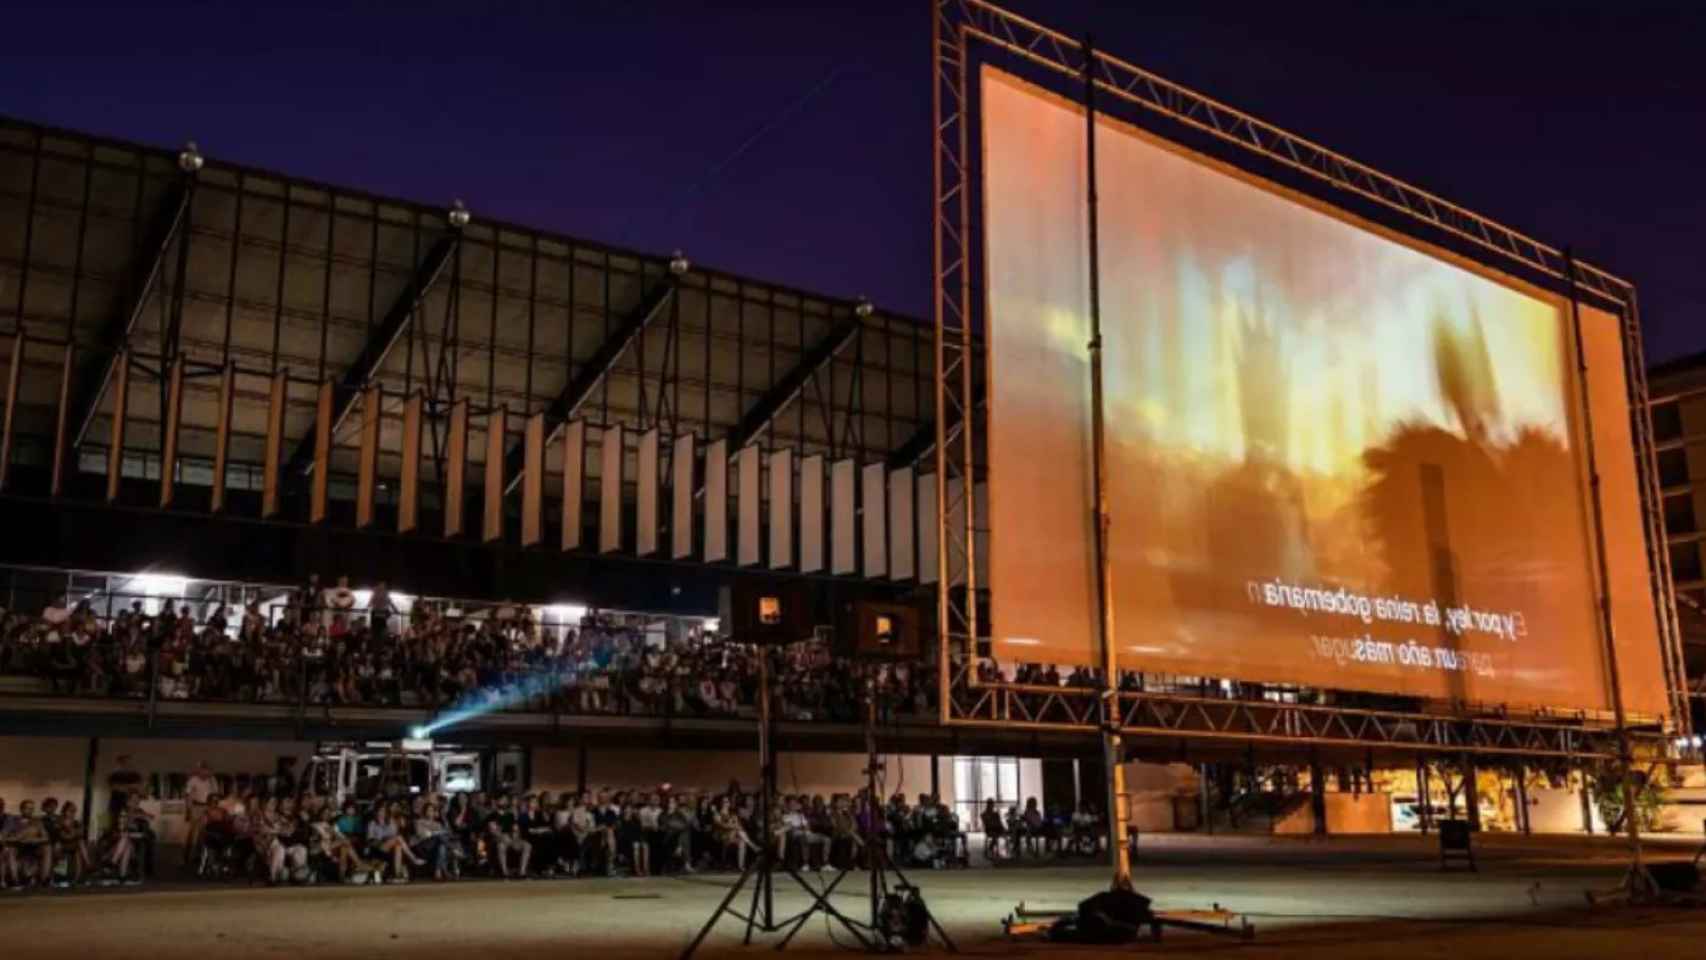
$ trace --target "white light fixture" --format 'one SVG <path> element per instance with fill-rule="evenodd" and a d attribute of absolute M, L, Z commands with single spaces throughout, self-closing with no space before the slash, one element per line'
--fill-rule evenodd
<path fill-rule="evenodd" d="M 204 157 L 200 152 L 195 141 L 187 141 L 177 158 L 179 168 L 186 174 L 194 174 L 200 171 L 204 165 Z"/>
<path fill-rule="evenodd" d="M 672 254 L 669 264 L 669 269 L 672 274 L 679 277 L 687 273 L 691 268 L 691 263 L 685 256 L 681 250 L 677 249 Z"/>
<path fill-rule="evenodd" d="M 868 298 L 861 296 L 858 300 L 854 308 L 855 315 L 861 319 L 868 319 L 874 312 L 874 306 Z"/>
<path fill-rule="evenodd" d="M 1025 646 L 1041 646 L 1042 642 L 1038 639 L 1025 637 L 1011 637 L 1009 638 L 1004 638 L 1002 642 L 1006 644 Z"/>
<path fill-rule="evenodd" d="M 447 219 L 452 228 L 461 229 L 467 226 L 471 219 L 471 215 L 467 207 L 461 199 L 454 199 L 447 215 Z"/>

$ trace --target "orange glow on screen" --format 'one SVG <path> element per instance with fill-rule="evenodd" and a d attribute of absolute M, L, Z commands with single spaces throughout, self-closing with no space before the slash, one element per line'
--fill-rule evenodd
<path fill-rule="evenodd" d="M 1124 666 L 1134 669 L 1527 705 L 1604 708 L 1609 702 L 1595 602 L 1597 582 L 1571 329 L 1559 302 L 1456 264 L 1103 119 L 1098 126 L 1100 257 L 1116 628 Z M 992 618 L 997 657 L 1091 664 L 1095 651 L 1088 423 L 1088 272 L 1082 111 L 988 67 L 982 82 L 991 400 L 989 437 Z M 1626 488 L 1608 481 L 1620 527 L 1610 543 L 1620 646 L 1644 665 L 1624 673 L 1631 709 L 1655 714 L 1663 707 L 1651 597 L 1647 593 L 1616 321 L 1604 314 L 1585 317 L 1602 473 L 1627 473 Z"/>

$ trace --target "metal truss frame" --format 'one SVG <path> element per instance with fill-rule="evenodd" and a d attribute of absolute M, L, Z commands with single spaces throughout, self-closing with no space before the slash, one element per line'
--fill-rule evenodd
<path fill-rule="evenodd" d="M 1675 725 L 1688 732 L 1686 680 L 1663 528 L 1635 288 L 1629 282 L 1557 248 L 1111 55 L 982 0 L 932 0 L 933 232 L 935 375 L 934 459 L 937 477 L 938 568 L 937 572 L 938 678 L 943 724 L 1094 731 L 1100 726 L 1097 691 L 1032 688 L 978 680 L 976 668 L 982 586 L 978 581 L 976 496 L 985 440 L 973 343 L 983 338 L 973 286 L 980 275 L 981 239 L 974 235 L 973 51 L 1009 57 L 1069 84 L 1091 79 L 1099 96 L 1236 155 L 1248 166 L 1275 170 L 1378 210 L 1417 235 L 1538 282 L 1574 300 L 1583 299 L 1610 309 L 1620 318 L 1649 569 L 1657 605 L 1663 666 Z M 1118 698 L 1122 731 L 1138 735 L 1305 744 L 1383 745 L 1423 750 L 1614 758 L 1605 729 L 1561 726 L 1502 716 L 1443 716 L 1121 691 Z"/>
<path fill-rule="evenodd" d="M 1469 753 L 1613 761 L 1618 755 L 1614 736 L 1603 727 L 1481 715 L 1456 716 L 1241 699 L 1227 699 L 1164 693 L 1121 691 L 1117 699 L 1122 734 L 1148 739 L 1196 739 L 1249 745 L 1378 748 L 1457 754 Z M 1067 688 L 985 683 L 977 686 L 961 685 L 952 691 L 953 702 L 944 722 L 966 726 L 1085 731 L 1099 728 L 1100 693 L 1092 688 Z M 1644 755 L 1663 754 L 1666 745 L 1661 737 L 1646 737 Z"/>

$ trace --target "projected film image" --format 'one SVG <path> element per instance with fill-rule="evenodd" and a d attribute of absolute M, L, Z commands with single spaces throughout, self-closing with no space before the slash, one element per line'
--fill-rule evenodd
<path fill-rule="evenodd" d="M 1276 193 L 1109 122 L 1099 130 L 1100 253 L 1116 630 L 1126 665 L 1158 672 L 1291 682 L 1499 702 L 1601 707 L 1607 698 L 1594 605 L 1592 529 L 1575 413 L 1570 328 L 1561 307 Z M 985 195 L 992 385 L 990 432 L 993 620 L 998 657 L 1083 660 L 1095 637 L 1088 464 L 1088 296 L 1082 112 L 991 71 L 984 81 Z"/>

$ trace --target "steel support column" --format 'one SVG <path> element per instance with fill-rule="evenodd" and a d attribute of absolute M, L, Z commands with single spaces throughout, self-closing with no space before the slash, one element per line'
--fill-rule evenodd
<path fill-rule="evenodd" d="M 453 225 L 434 245 L 418 266 L 414 275 L 400 292 L 381 322 L 373 330 L 365 346 L 334 386 L 332 432 L 334 436 L 355 406 L 363 388 L 377 375 L 393 347 L 408 328 L 421 304 L 443 272 L 462 236 L 461 230 Z M 300 439 L 284 470 L 285 477 L 303 475 L 314 461 L 314 437 L 311 431 Z"/>
<path fill-rule="evenodd" d="M 194 173 L 186 173 L 173 180 L 162 196 L 144 239 L 137 249 L 137 258 L 118 311 L 110 316 L 99 334 L 99 341 L 79 367 L 70 408 L 72 414 L 70 441 L 72 449 L 81 447 L 114 373 L 119 354 L 138 322 L 165 264 L 167 252 L 187 221 L 193 192 Z"/>
<path fill-rule="evenodd" d="M 858 336 L 863 319 L 855 314 L 840 322 L 802 354 L 798 362 L 786 373 L 745 413 L 729 434 L 730 450 L 739 450 L 754 439 L 794 400 L 817 373 L 831 363 L 834 357 Z"/>
<path fill-rule="evenodd" d="M 665 278 L 645 294 L 637 305 L 609 335 L 579 371 L 573 374 L 557 397 L 545 411 L 546 433 L 545 444 L 548 448 L 629 347 L 670 301 L 676 288 L 675 281 Z M 505 494 L 512 492 L 520 482 L 525 459 L 524 443 L 517 443 L 507 453 L 505 459 Z"/>

